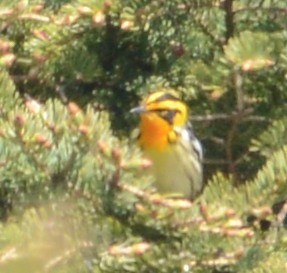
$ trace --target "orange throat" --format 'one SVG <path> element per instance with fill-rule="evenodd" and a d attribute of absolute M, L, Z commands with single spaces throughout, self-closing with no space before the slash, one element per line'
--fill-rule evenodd
<path fill-rule="evenodd" d="M 141 115 L 140 133 L 139 142 L 140 146 L 145 150 L 161 150 L 165 148 L 168 143 L 168 135 L 171 129 L 169 124 L 154 113 L 146 113 Z"/>

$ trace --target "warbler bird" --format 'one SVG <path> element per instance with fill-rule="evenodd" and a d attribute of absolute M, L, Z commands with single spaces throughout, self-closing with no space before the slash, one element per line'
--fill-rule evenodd
<path fill-rule="evenodd" d="M 187 105 L 172 91 L 159 90 L 148 95 L 143 101 L 141 105 L 131 110 L 132 113 L 139 113 L 140 119 L 138 142 L 143 151 L 143 153 L 152 163 L 152 169 L 158 191 L 165 194 L 175 194 L 187 198 L 194 199 L 201 192 L 203 187 L 202 162 L 203 153 L 201 144 L 195 136 L 189 119 L 189 111 Z"/>

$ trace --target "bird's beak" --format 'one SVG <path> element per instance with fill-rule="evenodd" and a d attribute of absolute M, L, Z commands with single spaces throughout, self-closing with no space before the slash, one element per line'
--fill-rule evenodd
<path fill-rule="evenodd" d="M 138 106 L 134 108 L 133 107 L 130 111 L 130 113 L 139 114 L 145 113 L 149 111 L 143 106 L 141 105 L 139 106 Z"/>

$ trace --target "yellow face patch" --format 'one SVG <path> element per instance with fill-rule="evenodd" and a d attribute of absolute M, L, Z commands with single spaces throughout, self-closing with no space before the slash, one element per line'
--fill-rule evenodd
<path fill-rule="evenodd" d="M 140 114 L 141 120 L 140 127 L 139 145 L 144 149 L 155 150 L 163 150 L 170 143 L 176 142 L 178 136 L 177 135 L 175 129 L 186 125 L 188 118 L 188 108 L 177 96 L 174 92 L 157 91 L 148 95 L 140 106 L 133 109 L 132 111 Z"/>

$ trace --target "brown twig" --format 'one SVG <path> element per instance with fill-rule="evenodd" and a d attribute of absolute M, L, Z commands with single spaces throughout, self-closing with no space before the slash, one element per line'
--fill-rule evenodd
<path fill-rule="evenodd" d="M 224 1 L 222 6 L 225 12 L 225 25 L 226 29 L 225 36 L 225 43 L 227 43 L 229 39 L 233 36 L 235 27 L 234 18 L 233 4 L 233 0 L 226 0 Z"/>
<path fill-rule="evenodd" d="M 160 205 L 162 206 L 177 209 L 175 208 L 182 209 L 186 209 L 191 208 L 191 207 L 193 203 L 190 201 L 186 199 L 178 198 L 167 198 L 159 194 L 155 194 L 141 190 L 140 189 L 123 183 L 119 183 L 118 186 L 120 189 L 125 191 L 131 193 L 136 196 L 140 199 L 147 201 L 155 205 Z"/>
<path fill-rule="evenodd" d="M 219 113 L 221 114 L 217 114 L 199 115 L 195 115 L 190 118 L 191 120 L 192 121 L 199 122 L 223 120 L 230 120 L 234 119 L 234 117 L 238 116 L 238 112 L 234 112 L 230 114 Z M 247 116 L 247 113 L 240 113 L 243 114 L 242 119 L 243 122 L 248 121 L 263 122 L 267 122 L 269 121 L 267 117 L 254 115 Z"/>
<path fill-rule="evenodd" d="M 233 142 L 237 133 L 238 129 L 238 126 L 246 112 L 244 102 L 244 93 L 242 87 L 242 76 L 239 70 L 237 68 L 234 72 L 234 81 L 236 97 L 236 107 L 237 109 L 236 114 L 231 121 L 232 122 L 231 127 L 227 134 L 225 150 L 226 150 L 226 156 L 228 163 L 228 170 L 234 177 L 235 179 L 236 169 L 236 165 L 233 153 Z"/>

